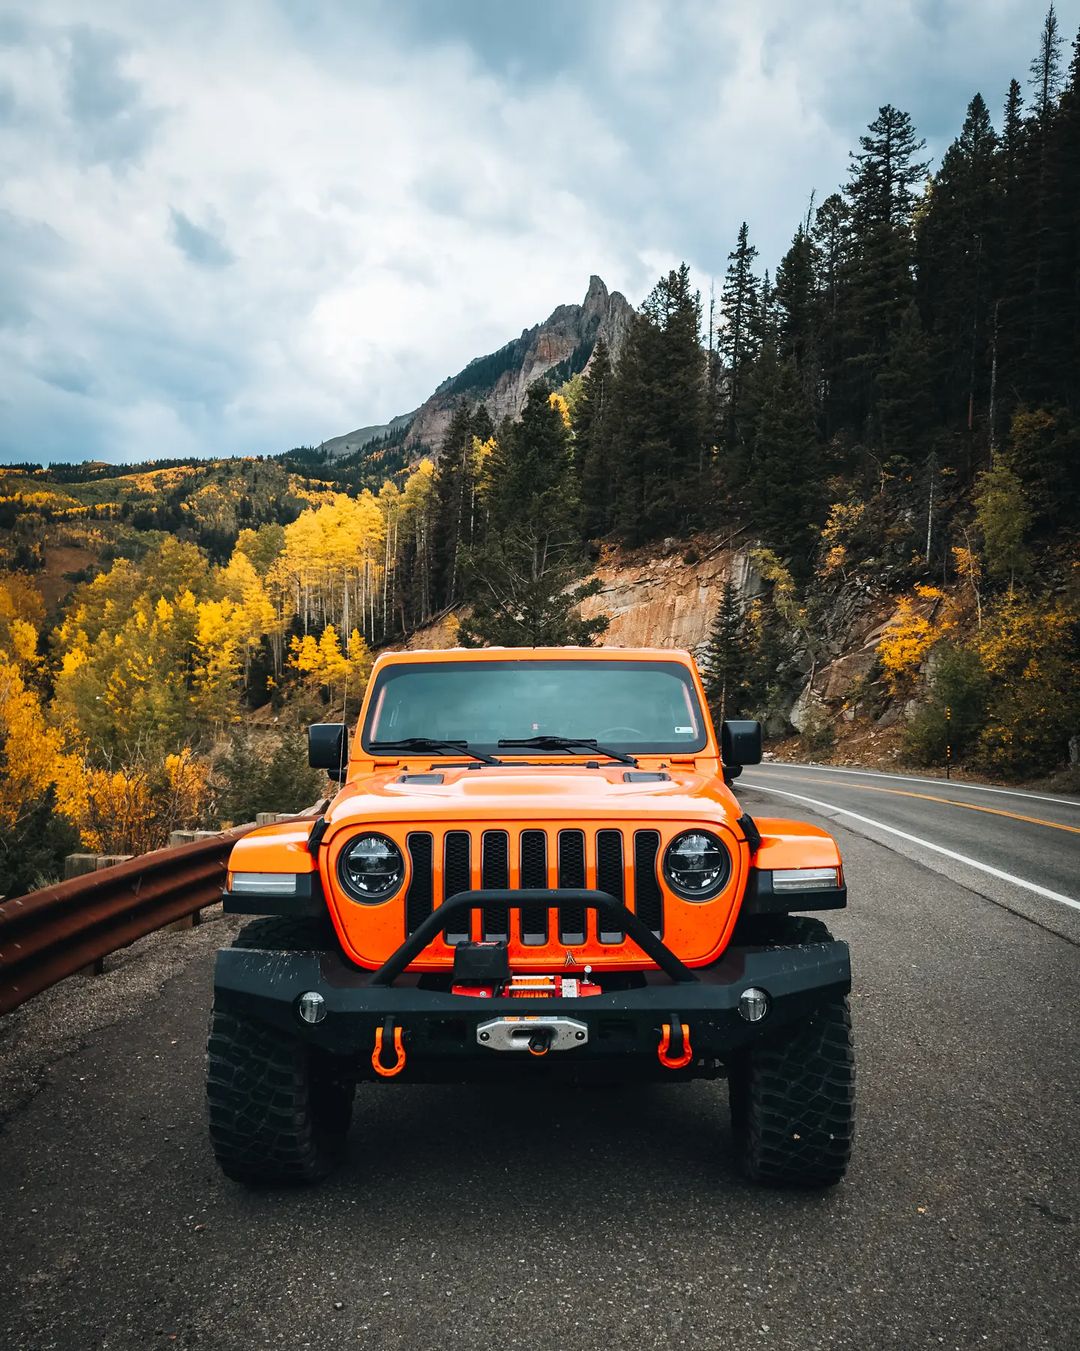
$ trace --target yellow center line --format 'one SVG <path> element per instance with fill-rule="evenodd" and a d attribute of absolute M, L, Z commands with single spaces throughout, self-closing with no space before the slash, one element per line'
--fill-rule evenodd
<path fill-rule="evenodd" d="M 1080 834 L 1080 827 L 1067 825 L 1004 810 L 959 801 L 928 794 L 864 784 L 846 783 L 843 787 L 920 799 L 975 811 L 1004 817 L 1049 828 Z M 787 775 L 787 779 L 795 779 L 803 783 L 820 783 L 820 781 L 805 776 Z"/>

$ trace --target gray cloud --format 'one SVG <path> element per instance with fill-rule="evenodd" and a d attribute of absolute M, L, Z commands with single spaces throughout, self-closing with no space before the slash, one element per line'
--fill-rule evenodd
<path fill-rule="evenodd" d="M 976 89 L 998 110 L 1011 75 L 1023 79 L 1040 27 L 1028 0 L 777 0 L 753 7 L 738 0 L 558 0 L 540 6 L 497 0 L 238 1 L 226 7 L 200 0 L 166 10 L 128 0 L 101 0 L 88 27 L 84 0 L 16 0 L 0 32 L 0 458 L 271 452 L 320 440 L 413 407 L 444 377 L 584 292 L 592 271 L 638 302 L 660 272 L 686 258 L 703 290 L 722 275 L 741 219 L 747 219 L 763 265 L 774 268 L 809 200 L 839 186 L 860 132 L 886 100 L 907 108 L 940 158 Z M 1080 0 L 1066 0 L 1059 14 L 1065 32 L 1076 27 Z"/>
<path fill-rule="evenodd" d="M 163 119 L 163 112 L 146 105 L 139 84 L 124 72 L 124 64 L 130 54 L 127 46 L 112 33 L 79 25 L 66 30 L 67 66 L 64 81 L 65 107 L 82 156 L 91 163 L 102 162 L 118 166 L 128 164 L 142 155 Z"/>
<path fill-rule="evenodd" d="M 214 268 L 227 266 L 235 260 L 233 254 L 218 234 L 209 229 L 198 226 L 182 211 L 171 208 L 172 240 L 190 260 L 200 266 Z"/>

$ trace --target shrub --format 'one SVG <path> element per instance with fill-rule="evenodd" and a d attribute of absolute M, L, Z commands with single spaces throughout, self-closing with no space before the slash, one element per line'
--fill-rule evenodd
<path fill-rule="evenodd" d="M 1035 599 L 1018 591 L 1010 591 L 988 616 L 978 639 L 979 654 L 991 680 L 987 723 L 980 739 L 979 760 L 989 770 L 1009 776 L 1044 774 L 1066 762 L 1069 742 L 1080 722 L 1080 667 L 1076 655 L 1080 648 L 1080 617 L 1074 604 L 1065 599 Z"/>
<path fill-rule="evenodd" d="M 921 706 L 904 732 L 903 747 L 906 757 L 918 765 L 928 766 L 945 763 L 947 746 L 951 743 L 953 758 L 959 760 L 974 747 L 985 723 L 989 685 L 987 673 L 977 652 L 951 643 L 942 645 L 936 650 L 931 680 L 930 700 Z"/>
<path fill-rule="evenodd" d="M 836 740 L 835 729 L 832 722 L 825 713 L 814 711 L 809 714 L 800 735 L 800 743 L 803 750 L 809 755 L 816 758 L 829 757 L 835 748 Z"/>
<path fill-rule="evenodd" d="M 249 733 L 238 735 L 215 765 L 214 778 L 218 796 L 218 814 L 221 822 L 238 823 L 252 821 L 258 812 L 297 812 L 312 804 L 325 794 L 328 782 L 323 772 L 308 767 L 305 737 L 301 733 L 291 731 L 259 738 Z"/>

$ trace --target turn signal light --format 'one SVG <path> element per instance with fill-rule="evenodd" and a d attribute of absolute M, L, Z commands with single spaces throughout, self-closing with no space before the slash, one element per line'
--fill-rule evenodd
<path fill-rule="evenodd" d="M 251 893 L 280 895 L 297 893 L 297 875 L 281 873 L 256 873 L 236 872 L 229 875 L 229 891 L 237 893 Z"/>
<path fill-rule="evenodd" d="M 799 892 L 836 889 L 839 885 L 839 869 L 835 867 L 820 867 L 796 869 L 776 870 L 772 871 L 773 887 L 775 892 Z"/>

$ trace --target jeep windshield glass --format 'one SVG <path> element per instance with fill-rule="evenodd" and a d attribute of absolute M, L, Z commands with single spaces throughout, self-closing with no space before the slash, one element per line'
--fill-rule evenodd
<path fill-rule="evenodd" d="M 368 752 L 374 743 L 420 738 L 467 743 L 471 750 L 496 753 L 501 742 L 554 736 L 564 743 L 523 747 L 520 754 L 527 759 L 589 757 L 587 748 L 570 750 L 564 739 L 590 740 L 627 754 L 687 754 L 701 751 L 707 742 L 698 698 L 687 668 L 676 662 L 595 659 L 562 660 L 475 660 L 392 665 L 377 674 L 360 743 Z"/>

